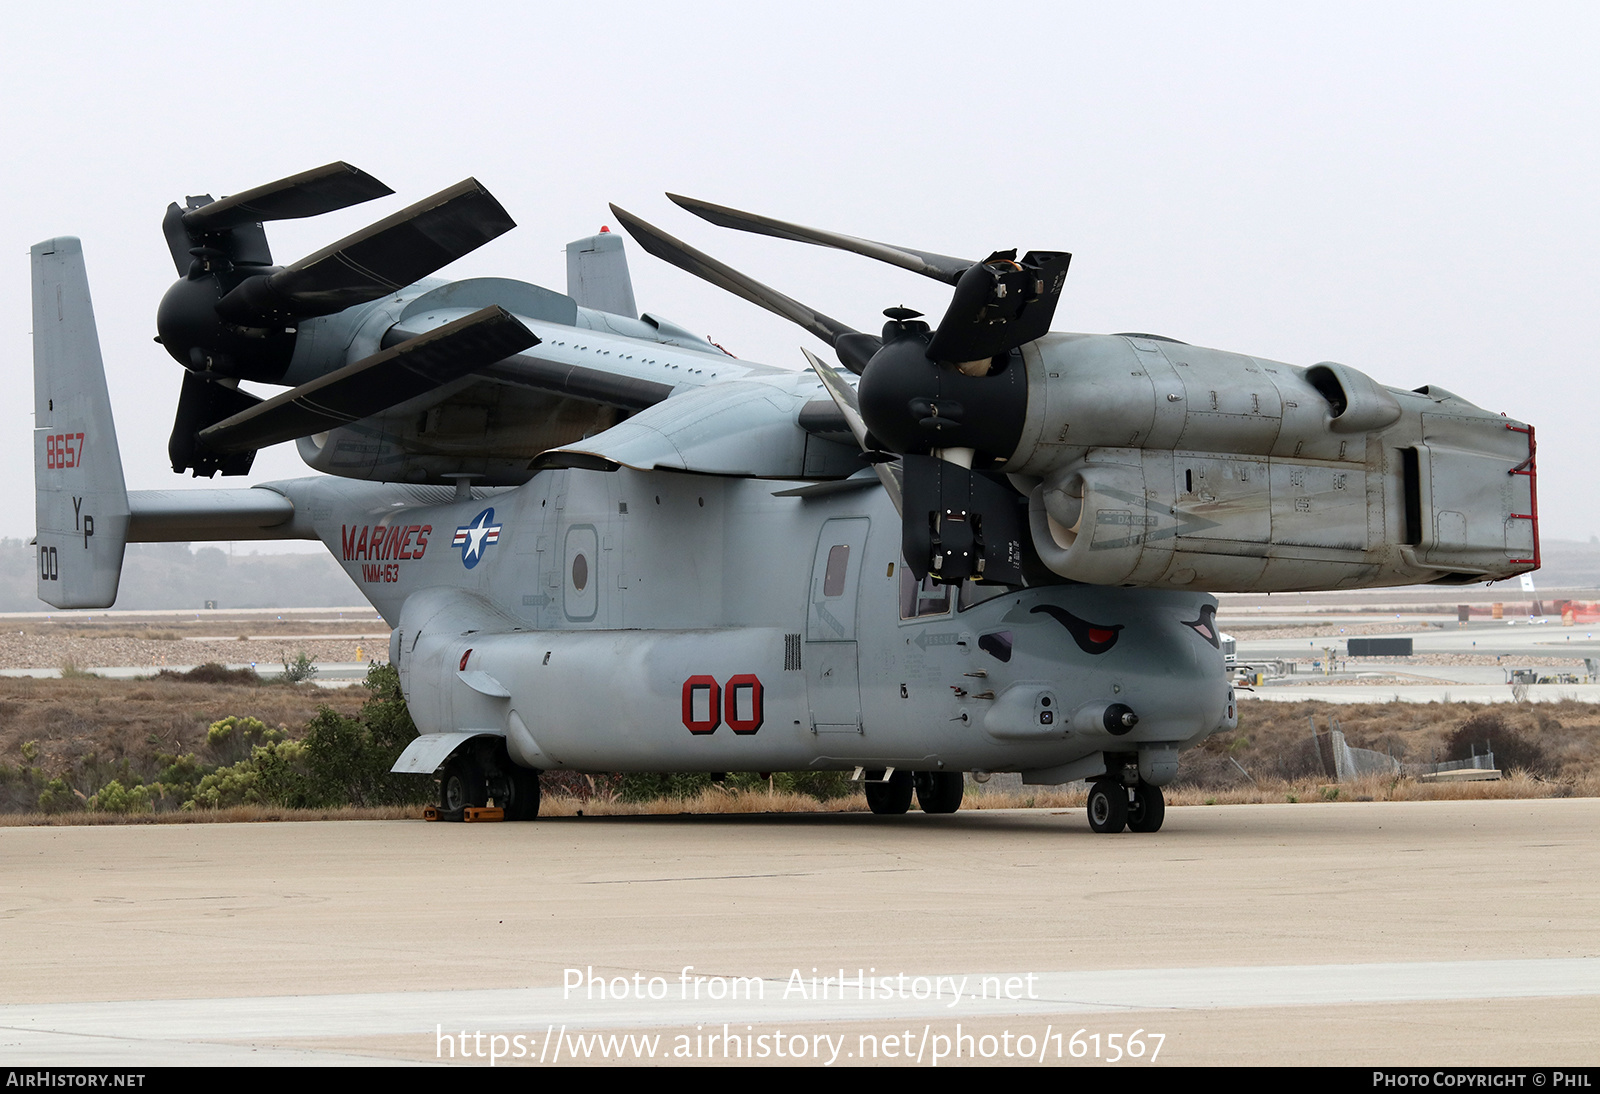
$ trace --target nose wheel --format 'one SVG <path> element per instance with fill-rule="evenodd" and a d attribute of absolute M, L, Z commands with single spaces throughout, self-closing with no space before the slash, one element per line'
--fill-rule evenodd
<path fill-rule="evenodd" d="M 1087 803 L 1088 818 L 1091 829 L 1096 833 L 1109 834 L 1120 833 L 1127 824 L 1129 807 L 1127 791 L 1119 780 L 1102 779 L 1095 782 L 1090 791 Z"/>
<path fill-rule="evenodd" d="M 1161 788 L 1140 782 L 1134 789 L 1128 812 L 1127 827 L 1133 832 L 1154 832 L 1160 829 L 1164 820 L 1165 808 L 1164 798 Z"/>
<path fill-rule="evenodd" d="M 1163 793 L 1159 787 L 1140 782 L 1130 791 L 1119 779 L 1102 779 L 1095 782 L 1089 793 L 1087 808 L 1090 827 L 1096 833 L 1119 833 L 1125 828 L 1135 832 L 1154 832 L 1159 830 L 1164 820 L 1165 806 Z"/>

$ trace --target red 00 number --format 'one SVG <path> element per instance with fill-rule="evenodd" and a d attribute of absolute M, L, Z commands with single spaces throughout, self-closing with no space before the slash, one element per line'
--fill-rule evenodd
<path fill-rule="evenodd" d="M 739 674 L 730 678 L 724 688 L 710 675 L 693 675 L 685 681 L 682 691 L 682 720 L 685 727 L 694 735 L 710 735 L 725 721 L 736 735 L 752 735 L 760 729 L 764 721 L 764 687 L 755 674 Z"/>
<path fill-rule="evenodd" d="M 684 683 L 682 691 L 682 721 L 692 734 L 705 735 L 713 733 L 720 724 L 720 687 L 715 679 L 707 675 L 690 676 Z"/>
<path fill-rule="evenodd" d="M 81 463 L 85 434 L 79 433 L 49 434 L 46 438 L 47 469 L 64 469 L 77 467 Z"/>

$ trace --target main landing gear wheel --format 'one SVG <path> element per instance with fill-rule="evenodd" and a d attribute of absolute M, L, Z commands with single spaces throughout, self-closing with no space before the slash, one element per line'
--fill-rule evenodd
<path fill-rule="evenodd" d="M 1109 779 L 1100 779 L 1093 784 L 1088 797 L 1087 808 L 1090 827 L 1096 833 L 1120 833 L 1127 824 L 1129 812 L 1127 791 L 1120 781 Z"/>
<path fill-rule="evenodd" d="M 1160 829 L 1164 820 L 1165 806 L 1163 793 L 1160 787 L 1140 782 L 1134 790 L 1132 801 L 1128 809 L 1127 826 L 1132 832 L 1154 832 Z"/>
<path fill-rule="evenodd" d="M 910 771 L 895 770 L 887 782 L 865 782 L 865 795 L 871 812 L 880 815 L 899 815 L 907 812 L 911 804 L 914 788 L 913 775 Z M 881 777 L 881 771 L 874 773 Z"/>
<path fill-rule="evenodd" d="M 512 764 L 504 778 L 509 800 L 502 804 L 506 821 L 524 821 L 536 819 L 539 810 L 541 793 L 538 772 Z"/>
<path fill-rule="evenodd" d="M 483 806 L 487 801 L 487 788 L 485 780 L 478 766 L 470 756 L 458 755 L 447 762 L 441 775 L 440 786 L 440 810 L 447 819 L 460 820 L 465 808 Z"/>
<path fill-rule="evenodd" d="M 913 778 L 917 801 L 923 812 L 931 814 L 954 814 L 961 805 L 964 793 L 964 779 L 960 772 L 917 772 Z"/>

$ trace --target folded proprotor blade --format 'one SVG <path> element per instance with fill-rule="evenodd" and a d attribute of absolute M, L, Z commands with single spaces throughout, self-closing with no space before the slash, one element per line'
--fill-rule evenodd
<path fill-rule="evenodd" d="M 955 284 L 965 270 L 975 264 L 970 260 L 873 241 L 821 229 L 811 228 L 670 193 L 668 198 L 692 213 L 719 226 L 851 252 L 896 266 L 948 284 Z"/>
<path fill-rule="evenodd" d="M 613 204 L 609 207 L 631 235 L 647 252 L 796 324 L 833 347 L 846 367 L 858 375 L 882 343 L 876 336 L 866 335 L 722 263 Z"/>
<path fill-rule="evenodd" d="M 536 345 L 540 340 L 509 312 L 492 305 L 452 323 L 410 339 L 281 394 L 199 432 L 199 444 L 217 454 L 250 450 L 313 434 L 376 414 L 451 382 L 473 371 Z"/>
<path fill-rule="evenodd" d="M 183 213 L 182 224 L 192 234 L 221 230 L 249 223 L 304 218 L 338 210 L 391 194 L 392 190 L 380 181 L 355 167 L 340 161 L 225 197 Z"/>
<path fill-rule="evenodd" d="M 516 226 L 499 202 L 474 179 L 467 179 L 290 265 L 280 271 L 247 279 L 215 305 L 222 318 L 244 325 L 330 314 L 383 296 L 418 281 Z"/>

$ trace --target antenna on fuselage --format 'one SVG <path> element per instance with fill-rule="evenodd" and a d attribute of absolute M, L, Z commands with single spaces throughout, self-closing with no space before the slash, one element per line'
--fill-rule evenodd
<path fill-rule="evenodd" d="M 446 473 L 440 477 L 454 480 L 455 488 L 454 501 L 472 501 L 472 494 L 471 485 L 473 480 L 484 477 L 477 473 L 460 472 L 462 473 Z"/>

